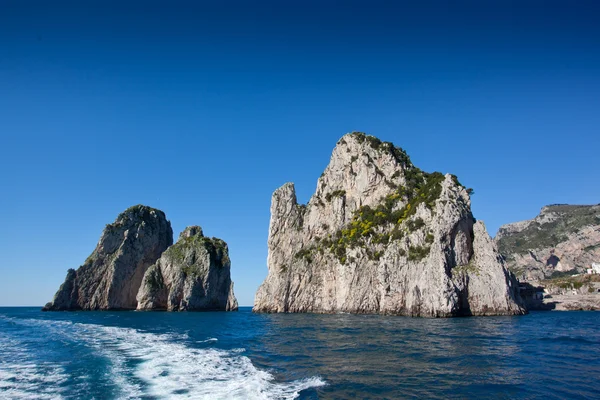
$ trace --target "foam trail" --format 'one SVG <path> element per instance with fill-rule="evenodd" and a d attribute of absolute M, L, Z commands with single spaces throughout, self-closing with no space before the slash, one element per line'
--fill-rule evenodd
<path fill-rule="evenodd" d="M 63 367 L 54 363 L 39 363 L 30 356 L 32 352 L 28 343 L 9 336 L 0 330 L 0 398 L 5 399 L 63 399 L 62 393 L 64 389 L 61 385 L 69 378 Z"/>
<path fill-rule="evenodd" d="M 202 399 L 280 399 L 284 400 L 297 398 L 302 390 L 326 385 L 318 376 L 290 382 L 277 382 L 269 372 L 256 368 L 248 357 L 242 355 L 244 349 L 224 350 L 212 348 L 197 348 L 189 347 L 185 336 L 172 334 L 159 334 L 144 332 L 129 328 L 30 319 L 21 321 L 17 323 L 44 325 L 55 334 L 67 335 L 70 340 L 76 340 L 84 343 L 109 360 L 112 366 L 109 372 L 112 380 L 120 389 L 122 398 L 133 399 L 137 398 Z M 217 338 L 209 338 L 204 342 L 214 342 Z"/>
<path fill-rule="evenodd" d="M 127 359 L 126 355 L 122 354 L 118 351 L 119 346 L 111 341 L 98 335 L 96 329 L 88 329 L 95 325 L 89 325 L 75 324 L 75 336 L 80 340 L 85 342 L 96 350 L 101 355 L 109 359 L 112 364 L 108 373 L 110 375 L 109 379 L 111 380 L 119 387 L 122 398 L 133 399 L 137 399 L 144 395 L 140 384 L 132 381 L 129 377 L 131 376 L 130 370 L 127 366 Z"/>
<path fill-rule="evenodd" d="M 299 396 L 299 392 L 306 389 L 324 385 L 323 381 L 317 377 L 285 383 L 276 383 L 270 373 L 257 369 L 248 357 L 242 356 L 239 349 L 230 351 L 209 348 L 199 349 L 189 347 L 184 343 L 174 341 L 173 336 L 141 332 L 133 329 L 90 325 L 81 325 L 88 331 L 85 336 L 101 343 L 106 342 L 101 346 L 114 354 L 109 356 L 116 360 L 124 356 L 132 360 L 140 361 L 133 372 L 135 376 L 147 384 L 143 394 L 163 398 L 224 399 L 293 399 Z"/>

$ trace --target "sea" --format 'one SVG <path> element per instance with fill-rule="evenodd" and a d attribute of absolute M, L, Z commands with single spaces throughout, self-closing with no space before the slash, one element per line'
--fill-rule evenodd
<path fill-rule="evenodd" d="M 39 308 L 0 308 L 0 399 L 403 399 L 408 398 L 455 399 L 585 399 L 600 398 L 600 312 L 533 312 L 526 316 L 431 319 L 373 315 L 255 314 L 247 307 L 235 312 L 41 312 Z"/>

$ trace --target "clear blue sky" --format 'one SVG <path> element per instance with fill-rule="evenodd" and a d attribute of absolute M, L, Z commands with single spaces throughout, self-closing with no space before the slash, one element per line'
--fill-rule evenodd
<path fill-rule="evenodd" d="M 600 8 L 593 2 L 516 1 L 422 2 L 421 6 L 375 1 L 212 2 L 0 1 L 0 5 L 0 305 L 41 305 L 50 300 L 70 268 L 79 266 L 94 248 L 104 226 L 126 208 L 140 202 L 166 211 L 176 235 L 187 225 L 200 224 L 207 235 L 220 237 L 229 242 L 235 291 L 241 305 L 251 305 L 255 291 L 265 277 L 270 198 L 273 191 L 287 181 L 295 181 L 300 202 L 307 202 L 338 138 L 347 132 L 359 129 L 405 148 L 419 168 L 455 173 L 465 185 L 474 188 L 473 211 L 493 235 L 501 224 L 531 218 L 547 203 L 600 203 Z"/>

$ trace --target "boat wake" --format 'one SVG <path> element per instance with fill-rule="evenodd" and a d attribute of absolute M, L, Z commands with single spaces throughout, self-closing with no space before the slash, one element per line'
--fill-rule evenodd
<path fill-rule="evenodd" d="M 51 399 L 62 398 L 61 393 L 63 389 L 61 385 L 66 381 L 68 377 L 63 366 L 52 362 L 40 362 L 31 355 L 42 345 L 33 338 L 23 337 L 19 338 L 10 336 L 4 329 L 0 329 L 0 398 L 37 399 Z"/>
<path fill-rule="evenodd" d="M 118 388 L 120 398 L 180 398 L 203 399 L 295 399 L 304 390 L 325 385 L 324 381 L 316 377 L 287 382 L 276 382 L 272 374 L 255 367 L 250 359 L 243 355 L 244 349 L 226 350 L 211 348 L 191 348 L 189 342 L 177 335 L 149 333 L 127 328 L 44 320 L 13 320 L 18 324 L 26 324 L 46 329 L 46 334 L 65 336 L 68 340 L 83 343 L 97 354 L 109 361 L 110 369 L 106 373 Z M 0 392 L 9 393 L 10 398 L 61 398 L 61 386 L 67 378 L 63 365 L 37 365 L 24 359 L 18 366 L 3 356 L 0 366 Z M 0 336 L 0 352 L 12 347 L 14 353 L 10 359 L 15 360 L 27 353 L 26 346 L 8 337 Z M 215 342 L 214 338 L 207 338 L 206 343 Z"/>

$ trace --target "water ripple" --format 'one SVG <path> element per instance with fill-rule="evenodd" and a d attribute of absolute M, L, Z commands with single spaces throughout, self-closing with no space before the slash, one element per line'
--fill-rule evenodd
<path fill-rule="evenodd" d="M 41 313 L 37 310 L 0 309 L 0 397 L 19 398 L 59 398 L 245 398 L 286 399 L 426 398 L 439 399 L 467 398 L 530 399 L 599 398 L 596 383 L 600 377 L 600 313 L 534 313 L 521 317 L 426 319 L 361 315 L 276 315 L 252 314 L 248 309 L 235 313 Z"/>

